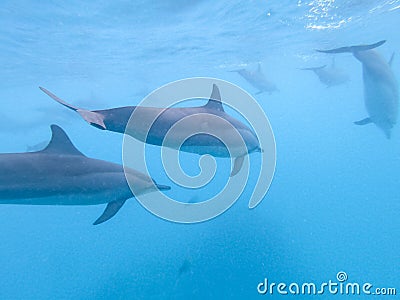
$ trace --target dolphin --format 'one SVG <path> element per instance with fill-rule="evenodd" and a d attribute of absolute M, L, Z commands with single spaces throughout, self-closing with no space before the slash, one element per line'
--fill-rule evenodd
<path fill-rule="evenodd" d="M 335 64 L 334 58 L 333 58 L 331 66 L 329 67 L 326 65 L 321 66 L 317 67 L 302 68 L 299 70 L 309 70 L 314 72 L 318 77 L 320 81 L 328 87 L 337 86 L 335 85 L 340 85 L 349 81 L 349 78 L 347 74 L 341 69 L 336 67 Z"/>
<path fill-rule="evenodd" d="M 191 259 L 187 258 L 185 258 L 178 270 L 178 272 L 174 287 L 174 291 L 180 283 L 184 276 L 188 275 L 192 275 L 194 274 Z"/>
<path fill-rule="evenodd" d="M 114 216 L 128 199 L 138 195 L 158 190 L 167 190 L 171 187 L 156 184 L 153 179 L 133 169 L 125 169 L 127 177 L 134 183 L 133 193 L 128 184 L 122 166 L 117 164 L 87 157 L 74 146 L 64 131 L 56 125 L 51 125 L 52 137 L 47 147 L 40 151 L 20 153 L 0 153 L 0 204 L 51 205 L 94 205 L 108 203 L 103 213 L 93 224 L 95 225 L 105 222 Z"/>
<path fill-rule="evenodd" d="M 189 272 L 192 273 L 192 264 L 190 260 L 186 258 L 183 262 L 178 271 L 179 276 L 181 276 L 181 275 Z"/>
<path fill-rule="evenodd" d="M 261 94 L 259 93 L 267 92 L 270 94 L 275 91 L 279 91 L 279 90 L 275 84 L 267 79 L 264 74 L 261 67 L 261 64 L 259 63 L 256 70 L 252 71 L 246 69 L 242 69 L 234 70 L 231 72 L 236 72 L 240 75 L 248 82 L 252 85 L 259 90 L 256 94 Z"/>
<path fill-rule="evenodd" d="M 363 69 L 364 95 L 365 105 L 369 116 L 359 121 L 353 122 L 357 125 L 363 125 L 373 123 L 384 132 L 389 140 L 391 136 L 391 130 L 397 121 L 399 101 L 399 95 L 398 84 L 390 65 L 393 60 L 394 54 L 392 56 L 388 64 L 374 48 L 378 47 L 387 41 L 383 40 L 370 45 L 364 45 L 344 47 L 328 50 L 317 50 L 318 52 L 329 53 L 341 53 L 350 52 L 362 63 Z"/>
<path fill-rule="evenodd" d="M 234 166 L 231 172 L 231 176 L 236 175 L 242 167 L 245 156 L 250 153 L 262 151 L 257 138 L 253 131 L 245 124 L 227 114 L 222 105 L 219 88 L 214 84 L 211 96 L 207 104 L 197 107 L 169 108 L 163 108 L 136 106 L 131 106 L 100 110 L 91 111 L 79 108 L 67 103 L 49 91 L 42 87 L 39 88 L 56 101 L 70 109 L 75 111 L 81 115 L 84 120 L 95 127 L 105 130 L 121 133 L 126 133 L 138 140 L 149 144 L 161 146 L 168 131 L 179 121 L 187 117 L 193 117 L 191 132 L 205 132 L 206 133 L 196 134 L 186 139 L 181 146 L 182 137 L 177 136 L 172 139 L 171 143 L 165 144 L 169 148 L 202 155 L 207 154 L 217 157 L 229 157 L 232 155 L 235 159 Z M 226 146 L 217 138 L 208 133 L 207 135 L 207 128 L 217 128 L 224 137 L 231 137 L 233 128 L 215 120 L 215 118 L 194 119 L 194 115 L 203 113 L 212 116 L 216 116 L 230 123 L 239 133 L 246 145 L 247 150 L 242 147 L 238 146 L 236 153 L 229 153 Z M 134 123 L 138 126 L 127 126 L 133 112 L 140 118 Z M 158 116 L 153 124 L 147 125 L 153 120 L 154 116 Z"/>

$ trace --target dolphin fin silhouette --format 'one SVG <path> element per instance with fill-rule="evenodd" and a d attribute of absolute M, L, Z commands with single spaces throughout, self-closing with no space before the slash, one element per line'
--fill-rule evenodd
<path fill-rule="evenodd" d="M 388 62 L 389 66 L 392 66 L 395 54 L 395 52 L 393 52 Z"/>
<path fill-rule="evenodd" d="M 244 156 L 238 156 L 240 157 L 236 157 L 234 161 L 234 166 L 231 172 L 230 177 L 232 177 L 236 175 L 240 170 L 243 164 L 244 160 Z"/>
<path fill-rule="evenodd" d="M 222 112 L 224 112 L 224 109 L 222 105 L 220 92 L 218 86 L 215 84 L 213 84 L 213 86 L 212 93 L 208 102 L 203 107 L 208 109 L 215 110 Z"/>
<path fill-rule="evenodd" d="M 302 68 L 299 69 L 301 70 L 309 70 L 313 71 L 325 68 L 327 66 L 325 65 L 317 67 Z"/>
<path fill-rule="evenodd" d="M 368 45 L 359 45 L 353 46 L 343 47 L 327 50 L 316 50 L 317 52 L 328 53 L 337 53 L 354 52 L 370 50 L 376 48 L 380 46 L 386 42 L 386 40 L 383 40 L 376 43 Z"/>
<path fill-rule="evenodd" d="M 46 89 L 42 87 L 38 87 L 50 97 L 59 103 L 68 108 L 75 111 L 81 115 L 81 117 L 91 125 L 104 130 L 106 129 L 106 125 L 104 123 L 104 116 L 96 112 L 78 108 L 66 102 L 57 96 Z"/>
<path fill-rule="evenodd" d="M 354 124 L 359 125 L 364 125 L 372 123 L 372 121 L 370 117 L 367 117 L 367 118 L 354 122 Z"/>
<path fill-rule="evenodd" d="M 37 152 L 48 154 L 66 154 L 71 155 L 82 156 L 86 156 L 80 152 L 73 144 L 65 132 L 62 128 L 58 126 L 53 124 L 51 127 L 52 136 L 50 141 L 46 147 L 42 150 L 41 150 Z"/>
<path fill-rule="evenodd" d="M 124 200 L 119 200 L 113 201 L 108 203 L 104 211 L 100 217 L 93 223 L 93 225 L 97 225 L 102 223 L 110 219 L 117 214 L 117 213 L 121 208 L 123 206 L 127 199 L 122 199 Z"/>

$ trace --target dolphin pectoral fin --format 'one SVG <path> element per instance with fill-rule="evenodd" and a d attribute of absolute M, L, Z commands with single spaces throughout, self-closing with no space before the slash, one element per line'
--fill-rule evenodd
<path fill-rule="evenodd" d="M 172 188 L 169 186 L 165 185 L 155 184 L 158 190 L 162 191 L 165 190 L 169 190 Z"/>
<path fill-rule="evenodd" d="M 393 67 L 392 66 L 395 54 L 395 52 L 393 52 L 388 62 L 389 66 Z"/>
<path fill-rule="evenodd" d="M 80 114 L 83 119 L 91 125 L 97 128 L 104 130 L 106 129 L 106 126 L 104 122 L 104 116 L 96 112 L 90 111 L 89 110 L 77 109 L 76 111 Z"/>
<path fill-rule="evenodd" d="M 353 46 L 343 47 L 327 50 L 316 50 L 317 52 L 328 53 L 337 53 L 354 52 L 370 50 L 380 46 L 386 42 L 386 40 L 383 40 L 376 43 L 368 45 L 361 45 Z"/>
<path fill-rule="evenodd" d="M 322 69 L 326 67 L 328 65 L 321 65 L 323 66 L 316 67 L 300 68 L 300 70 L 308 70 L 313 71 Z"/>
<path fill-rule="evenodd" d="M 245 70 L 246 69 L 234 69 L 236 70 L 231 70 L 228 72 L 237 72 L 238 73 Z"/>
<path fill-rule="evenodd" d="M 260 91 L 262 90 L 259 91 L 254 94 L 257 95 L 264 93 L 264 91 Z M 269 94 L 271 94 L 270 92 Z"/>
<path fill-rule="evenodd" d="M 114 201 L 108 203 L 104 211 L 100 217 L 93 223 L 93 225 L 97 225 L 102 223 L 110 219 L 114 216 L 116 215 L 116 214 L 124 204 L 126 201 L 126 199 L 122 200 L 118 200 Z"/>
<path fill-rule="evenodd" d="M 364 125 L 372 123 L 372 119 L 371 121 L 370 117 L 367 117 L 367 118 L 354 122 L 354 124 L 359 125 Z"/>
<path fill-rule="evenodd" d="M 240 157 L 236 157 L 234 162 L 234 166 L 231 172 L 230 177 L 232 177 L 236 175 L 240 170 L 243 164 L 244 160 L 244 156 L 238 156 Z"/>

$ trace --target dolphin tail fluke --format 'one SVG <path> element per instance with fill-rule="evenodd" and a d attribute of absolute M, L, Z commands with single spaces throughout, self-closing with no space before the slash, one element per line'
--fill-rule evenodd
<path fill-rule="evenodd" d="M 235 176 L 240 170 L 243 164 L 244 160 L 244 156 L 240 156 L 235 158 L 234 165 L 232 170 L 230 176 L 231 177 Z"/>
<path fill-rule="evenodd" d="M 328 53 L 343 53 L 350 52 L 352 53 L 362 51 L 370 50 L 376 48 L 380 46 L 386 42 L 386 40 L 383 40 L 376 43 L 368 45 L 361 45 L 353 46 L 343 47 L 327 50 L 316 50 L 317 52 Z"/>
<path fill-rule="evenodd" d="M 299 69 L 301 70 L 308 70 L 313 71 L 325 68 L 327 66 L 325 65 L 317 67 L 302 68 Z"/>
<path fill-rule="evenodd" d="M 66 107 L 79 113 L 83 119 L 93 126 L 104 130 L 106 129 L 106 125 L 104 123 L 104 116 L 96 112 L 91 111 L 89 110 L 81 109 L 70 104 L 66 102 L 57 96 L 46 89 L 42 87 L 39 87 L 41 90 L 54 100 Z"/>
<path fill-rule="evenodd" d="M 361 120 L 354 122 L 354 124 L 359 125 L 366 125 L 372 123 L 372 120 L 368 117 L 366 118 L 365 118 Z"/>
<path fill-rule="evenodd" d="M 97 225 L 102 223 L 110 219 L 117 214 L 117 213 L 124 204 L 126 201 L 126 199 L 122 200 L 118 200 L 114 201 L 108 203 L 104 211 L 100 217 L 93 223 L 93 225 Z"/>
<path fill-rule="evenodd" d="M 42 87 L 39 87 L 40 89 L 50 97 L 59 103 L 68 108 L 72 110 L 76 111 L 80 108 L 78 108 L 66 102 L 54 94 L 52 93 L 48 90 Z"/>

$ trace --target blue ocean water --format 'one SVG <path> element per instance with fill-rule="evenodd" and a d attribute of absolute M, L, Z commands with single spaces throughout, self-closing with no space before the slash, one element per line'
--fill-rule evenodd
<path fill-rule="evenodd" d="M 388 40 L 377 50 L 388 60 L 393 52 L 399 52 L 400 0 L 373 0 L 243 1 L 94 1 L 90 3 L 75 1 L 2 1 L 0 7 L 0 95 L 2 107 L 0 114 L 0 152 L 24 152 L 28 146 L 43 142 L 50 138 L 49 124 L 58 124 L 66 130 L 76 146 L 88 156 L 121 163 L 122 136 L 90 127 L 76 115 L 53 101 L 39 90 L 38 85 L 48 88 L 72 103 L 91 109 L 97 109 L 136 104 L 151 91 L 169 82 L 187 77 L 204 76 L 220 78 L 235 83 L 253 95 L 267 114 L 274 132 L 277 146 L 277 165 L 274 180 L 266 197 L 258 207 L 250 211 L 247 206 L 251 190 L 247 190 L 233 207 L 217 218 L 200 224 L 175 224 L 155 217 L 133 200 L 129 201 L 113 219 L 99 226 L 91 225 L 104 209 L 100 206 L 49 207 L 2 205 L 0 209 L 0 299 L 198 299 L 307 298 L 303 295 L 258 294 L 256 286 L 266 278 L 271 282 L 314 282 L 318 284 L 336 279 L 337 272 L 345 271 L 350 282 L 370 282 L 376 287 L 395 287 L 400 294 L 400 203 L 399 199 L 400 167 L 400 129 L 395 126 L 390 141 L 373 124 L 361 128 L 352 123 L 367 116 L 363 101 L 362 65 L 350 54 L 336 55 L 336 65 L 346 70 L 350 77 L 350 83 L 326 89 L 312 73 L 299 70 L 304 67 L 331 64 L 331 57 L 316 50 Z M 254 70 L 260 62 L 266 76 L 277 84 L 280 92 L 256 94 L 257 90 L 237 74 L 228 71 L 244 67 Z M 188 202 L 196 193 L 172 187 L 169 194 Z M 400 78 L 400 61 L 395 57 L 392 67 L 395 75 Z M 325 294 L 316 297 L 335 300 L 346 296 Z M 157 181 L 168 180 L 160 169 Z"/>

